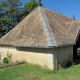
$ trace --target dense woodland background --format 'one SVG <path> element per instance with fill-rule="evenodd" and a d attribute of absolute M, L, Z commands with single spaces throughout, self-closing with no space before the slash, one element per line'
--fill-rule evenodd
<path fill-rule="evenodd" d="M 1 37 L 11 30 L 13 28 L 26 16 L 34 9 L 38 6 L 38 2 L 35 0 L 30 0 L 27 2 L 23 4 L 23 3 L 19 1 L 21 0 L 0 0 L 0 37 Z"/>

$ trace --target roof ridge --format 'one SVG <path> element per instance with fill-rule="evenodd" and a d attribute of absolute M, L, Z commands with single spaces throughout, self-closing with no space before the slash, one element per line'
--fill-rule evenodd
<path fill-rule="evenodd" d="M 44 15 L 44 12 L 42 11 L 42 7 L 39 6 L 38 8 L 40 16 L 42 20 L 43 26 L 44 24 L 44 29 L 48 42 L 48 46 L 56 46 L 55 43 L 55 42 L 52 36 L 51 32 L 49 28 L 49 26 L 46 19 Z"/>

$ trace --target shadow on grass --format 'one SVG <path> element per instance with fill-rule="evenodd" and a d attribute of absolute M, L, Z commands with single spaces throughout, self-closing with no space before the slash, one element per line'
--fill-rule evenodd
<path fill-rule="evenodd" d="M 80 64 L 80 56 L 77 56 L 73 61 L 74 64 L 76 65 Z"/>

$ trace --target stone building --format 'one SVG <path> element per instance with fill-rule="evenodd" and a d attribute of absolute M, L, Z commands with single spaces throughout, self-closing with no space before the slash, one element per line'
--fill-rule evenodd
<path fill-rule="evenodd" d="M 28 63 L 33 64 L 37 64 L 43 67 L 48 67 L 50 69 L 55 70 L 60 68 L 61 67 L 66 67 L 69 62 L 72 63 L 73 61 L 73 56 L 74 58 L 77 54 L 77 49 L 79 46 L 79 39 L 80 39 L 79 35 L 80 21 L 69 18 L 61 14 L 44 8 L 39 6 L 35 9 L 27 16 L 17 25 L 9 32 L 0 39 L 0 46 L 2 51 L 1 54 L 1 62 L 6 57 L 7 51 L 11 54 L 12 54 L 12 60 L 13 62 L 20 61 L 26 61 Z"/>

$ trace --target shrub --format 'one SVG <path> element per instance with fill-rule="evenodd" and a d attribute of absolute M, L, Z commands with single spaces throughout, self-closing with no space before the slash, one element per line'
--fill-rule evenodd
<path fill-rule="evenodd" d="M 8 53 L 10 52 L 8 50 L 6 56 L 3 60 L 4 61 L 2 62 L 7 64 L 12 62 L 12 54 Z"/>
<path fill-rule="evenodd" d="M 6 58 L 4 58 L 3 60 L 3 64 L 4 63 L 8 64 L 9 62 L 10 61 Z"/>
<path fill-rule="evenodd" d="M 7 50 L 7 58 L 9 62 L 10 63 L 12 59 L 12 54 L 10 54 Z"/>

